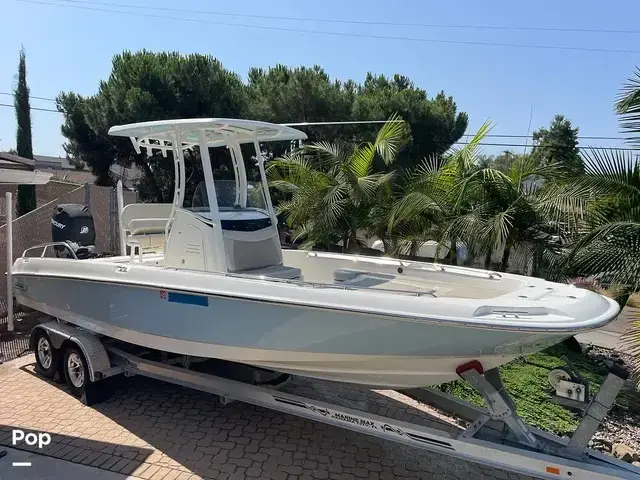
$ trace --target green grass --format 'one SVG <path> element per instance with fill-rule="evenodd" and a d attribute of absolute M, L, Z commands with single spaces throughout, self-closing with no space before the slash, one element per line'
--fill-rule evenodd
<path fill-rule="evenodd" d="M 596 393 L 607 375 L 607 369 L 597 363 L 586 355 L 573 353 L 561 344 L 543 351 L 511 362 L 500 368 L 501 376 L 507 390 L 517 405 L 518 414 L 526 423 L 558 435 L 567 435 L 572 433 L 579 423 L 581 417 L 569 409 L 552 401 L 550 395 L 552 388 L 548 382 L 549 371 L 566 365 L 561 356 L 566 356 L 574 367 L 581 375 L 589 380 L 591 394 Z M 484 401 L 469 384 L 461 380 L 441 385 L 439 389 L 475 404 L 484 406 Z"/>

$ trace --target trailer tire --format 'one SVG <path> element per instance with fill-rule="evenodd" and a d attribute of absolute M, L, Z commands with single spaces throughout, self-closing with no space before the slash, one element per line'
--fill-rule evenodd
<path fill-rule="evenodd" d="M 83 396 L 90 380 L 87 362 L 83 354 L 77 346 L 70 346 L 65 349 L 63 365 L 64 375 L 68 386 L 71 392 L 74 396 L 79 398 Z"/>
<path fill-rule="evenodd" d="M 48 334 L 44 330 L 40 330 L 36 333 L 33 345 L 35 346 L 36 370 L 40 375 L 48 379 L 54 379 L 54 378 L 59 366 L 59 350 L 54 347 Z"/>

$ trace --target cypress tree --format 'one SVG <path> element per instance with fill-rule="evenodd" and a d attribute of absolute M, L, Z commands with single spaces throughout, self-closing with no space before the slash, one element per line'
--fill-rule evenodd
<path fill-rule="evenodd" d="M 16 146 L 18 155 L 29 159 L 33 159 L 32 134 L 30 110 L 29 91 L 26 78 L 26 64 L 24 46 L 20 52 L 18 72 L 18 82 L 14 92 L 14 103 L 17 123 Z M 36 191 L 34 185 L 18 185 L 17 212 L 18 216 L 23 215 L 36 208 Z"/>

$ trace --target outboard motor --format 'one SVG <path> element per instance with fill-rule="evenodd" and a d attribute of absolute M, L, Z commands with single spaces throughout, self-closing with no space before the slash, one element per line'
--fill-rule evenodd
<path fill-rule="evenodd" d="M 66 242 L 78 259 L 85 259 L 95 256 L 95 230 L 93 218 L 87 206 L 78 204 L 60 204 L 55 207 L 51 221 L 52 227 L 52 238 L 53 242 Z M 54 246 L 56 257 L 61 258 L 74 258 L 69 249 L 63 246 Z"/>

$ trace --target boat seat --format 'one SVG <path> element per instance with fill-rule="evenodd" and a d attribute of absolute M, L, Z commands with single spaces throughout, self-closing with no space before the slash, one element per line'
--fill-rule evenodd
<path fill-rule="evenodd" d="M 122 226 L 127 236 L 127 240 L 139 243 L 143 251 L 163 249 L 165 242 L 165 230 L 167 222 L 171 214 L 173 206 L 172 204 L 156 204 L 134 203 L 124 207 L 121 217 Z"/>
<path fill-rule="evenodd" d="M 240 271 L 235 273 L 251 275 L 290 280 L 302 280 L 302 273 L 301 269 L 294 267 L 290 267 L 282 265 L 277 265 L 275 266 L 271 266 L 260 268 Z"/>
<path fill-rule="evenodd" d="M 165 237 L 164 233 L 160 234 L 145 234 L 131 235 L 127 236 L 128 242 L 134 241 L 140 244 L 142 251 L 153 251 L 164 248 L 165 241 Z"/>
<path fill-rule="evenodd" d="M 132 236 L 143 235 L 164 235 L 166 226 L 174 205 L 169 204 L 135 203 L 124 206 L 121 216 L 122 227 Z"/>

